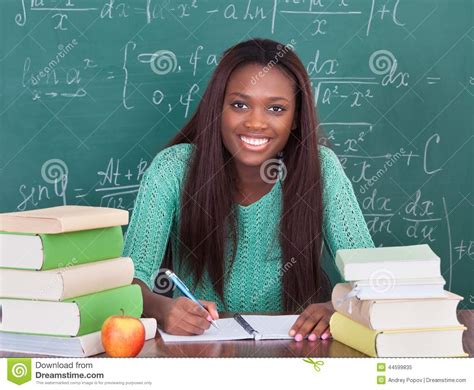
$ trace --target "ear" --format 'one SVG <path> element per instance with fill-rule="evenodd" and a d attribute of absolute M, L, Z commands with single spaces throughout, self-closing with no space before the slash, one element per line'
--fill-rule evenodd
<path fill-rule="evenodd" d="M 295 130 L 297 126 L 298 120 L 297 116 L 295 114 L 295 117 L 292 124 L 291 131 Z"/>

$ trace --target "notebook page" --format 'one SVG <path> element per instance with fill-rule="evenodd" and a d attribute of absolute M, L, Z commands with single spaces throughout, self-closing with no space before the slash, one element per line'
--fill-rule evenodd
<path fill-rule="evenodd" d="M 242 315 L 243 318 L 256 330 L 261 334 L 263 339 L 292 339 L 292 337 L 288 335 L 288 333 L 291 327 L 295 322 L 299 315 Z"/>
<path fill-rule="evenodd" d="M 164 342 L 197 342 L 218 341 L 231 340 L 248 339 L 253 338 L 232 318 L 227 318 L 223 319 L 219 319 L 215 321 L 219 329 L 212 326 L 201 335 L 186 336 L 172 335 L 169 334 L 158 328 L 158 330 Z"/>

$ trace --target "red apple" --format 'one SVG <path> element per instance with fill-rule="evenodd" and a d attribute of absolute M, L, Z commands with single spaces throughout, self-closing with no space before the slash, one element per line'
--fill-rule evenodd
<path fill-rule="evenodd" d="M 145 329 L 141 321 L 137 318 L 124 315 L 123 310 L 121 315 L 109 316 L 103 323 L 101 331 L 101 339 L 106 353 L 112 357 L 135 357 L 141 350 L 145 341 Z"/>

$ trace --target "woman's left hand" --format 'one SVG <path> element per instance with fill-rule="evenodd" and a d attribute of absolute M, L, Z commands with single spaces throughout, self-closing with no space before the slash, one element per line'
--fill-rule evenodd
<path fill-rule="evenodd" d="M 294 337 L 295 341 L 302 341 L 308 334 L 308 341 L 315 341 L 317 338 L 326 339 L 330 337 L 329 321 L 334 311 L 331 301 L 329 301 L 324 303 L 310 304 L 302 313 L 298 318 L 290 330 L 288 335 Z"/>

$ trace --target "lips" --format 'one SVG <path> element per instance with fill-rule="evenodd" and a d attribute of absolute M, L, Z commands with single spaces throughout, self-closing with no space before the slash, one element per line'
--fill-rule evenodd
<path fill-rule="evenodd" d="M 246 149 L 254 151 L 258 151 L 266 149 L 267 147 L 270 143 L 271 142 L 271 138 L 267 137 L 258 137 L 242 135 L 238 135 L 239 139 L 241 143 Z"/>
<path fill-rule="evenodd" d="M 248 144 L 254 145 L 256 146 L 260 145 L 265 144 L 270 140 L 268 137 L 253 137 L 242 135 L 239 136 L 242 141 Z"/>

